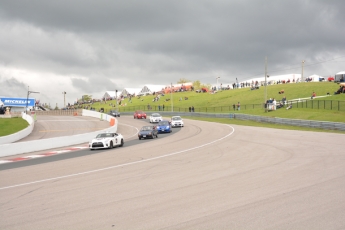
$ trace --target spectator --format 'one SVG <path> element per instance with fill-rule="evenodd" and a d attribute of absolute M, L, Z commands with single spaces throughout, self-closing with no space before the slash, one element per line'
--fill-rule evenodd
<path fill-rule="evenodd" d="M 240 110 L 240 102 L 238 102 L 237 106 L 237 110 Z"/>
<path fill-rule="evenodd" d="M 286 97 L 285 95 L 282 99 L 282 103 L 285 105 L 287 102 Z"/>
<path fill-rule="evenodd" d="M 236 105 L 234 103 L 233 105 L 233 109 L 235 112 L 236 108 Z"/>
<path fill-rule="evenodd" d="M 191 107 L 192 112 L 194 112 L 194 106 Z"/>
<path fill-rule="evenodd" d="M 165 107 L 163 103 L 162 108 L 163 112 Z"/>
<path fill-rule="evenodd" d="M 272 110 L 276 110 L 276 101 L 273 97 L 273 103 L 272 101 L 273 105 Z"/>
<path fill-rule="evenodd" d="M 312 99 L 314 99 L 316 97 L 316 93 L 314 92 L 313 91 L 311 98 Z"/>
<path fill-rule="evenodd" d="M 189 107 L 189 112 L 191 112 L 191 107 Z"/>

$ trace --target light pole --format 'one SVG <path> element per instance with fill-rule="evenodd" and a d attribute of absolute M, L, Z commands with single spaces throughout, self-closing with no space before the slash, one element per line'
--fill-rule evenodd
<path fill-rule="evenodd" d="M 65 98 L 66 92 L 65 91 L 61 93 L 64 94 L 64 108 L 66 108 Z"/>
<path fill-rule="evenodd" d="M 28 107 L 28 100 L 30 93 L 38 93 L 40 92 L 30 91 L 29 90 L 29 85 L 28 88 L 27 94 L 26 107 L 26 113 L 27 115 Z"/>
<path fill-rule="evenodd" d="M 305 61 L 303 60 L 302 61 L 301 75 L 301 81 L 302 83 L 304 78 L 303 74 L 304 70 L 302 69 L 304 69 L 304 65 Z"/>
<path fill-rule="evenodd" d="M 218 79 L 220 79 L 220 77 L 216 77 L 217 83 L 216 88 L 217 86 L 217 91 L 219 87 L 218 86 Z"/>
<path fill-rule="evenodd" d="M 268 109 L 267 106 L 268 108 L 267 99 L 267 57 L 265 57 L 265 106 L 266 104 L 265 108 L 265 112 L 269 111 L 266 109 Z"/>
<path fill-rule="evenodd" d="M 116 111 L 118 111 L 118 107 L 117 94 L 118 90 L 116 88 L 115 93 L 116 107 Z"/>
<path fill-rule="evenodd" d="M 171 99 L 170 97 L 171 103 L 171 112 L 173 112 L 173 103 L 172 90 L 173 90 L 172 83 L 171 84 L 171 88 L 170 93 Z"/>

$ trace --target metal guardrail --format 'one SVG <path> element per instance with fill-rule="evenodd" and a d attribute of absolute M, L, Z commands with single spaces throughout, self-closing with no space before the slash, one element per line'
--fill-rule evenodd
<path fill-rule="evenodd" d="M 337 122 L 322 121 L 306 120 L 293 119 L 283 118 L 276 118 L 262 116 L 242 114 L 224 113 L 210 113 L 188 112 L 182 112 L 160 111 L 159 113 L 164 117 L 170 116 L 193 117 L 221 118 L 237 119 L 242 120 L 250 120 L 259 122 L 270 123 L 285 125 L 298 126 L 324 129 L 345 131 L 345 123 Z M 133 112 L 122 112 L 121 115 L 128 115 L 133 116 Z M 148 116 L 155 112 L 147 112 L 147 116 Z"/>

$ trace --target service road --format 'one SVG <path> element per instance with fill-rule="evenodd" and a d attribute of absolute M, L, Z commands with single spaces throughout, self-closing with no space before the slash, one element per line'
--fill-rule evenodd
<path fill-rule="evenodd" d="M 345 228 L 344 212 L 345 202 L 345 155 L 341 150 L 345 134 L 336 134 L 281 130 L 240 126 L 233 126 L 199 121 L 185 120 L 185 127 L 175 134 L 129 146 L 106 151 L 98 151 L 91 155 L 35 165 L 4 170 L 0 172 L 0 198 L 2 219 L 0 229 L 341 229 Z M 121 117 L 122 123 L 134 126 L 140 121 Z M 130 129 L 126 135 L 132 135 Z"/>

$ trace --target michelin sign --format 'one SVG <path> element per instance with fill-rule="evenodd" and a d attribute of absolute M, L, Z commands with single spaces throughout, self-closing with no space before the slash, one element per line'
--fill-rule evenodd
<path fill-rule="evenodd" d="M 13 107 L 24 107 L 28 106 L 29 107 L 33 107 L 35 104 L 35 99 L 33 99 L 29 98 L 28 100 L 25 98 L 9 98 L 1 97 L 0 100 L 1 101 L 0 104 L 3 104 L 6 108 L 6 106 Z"/>

